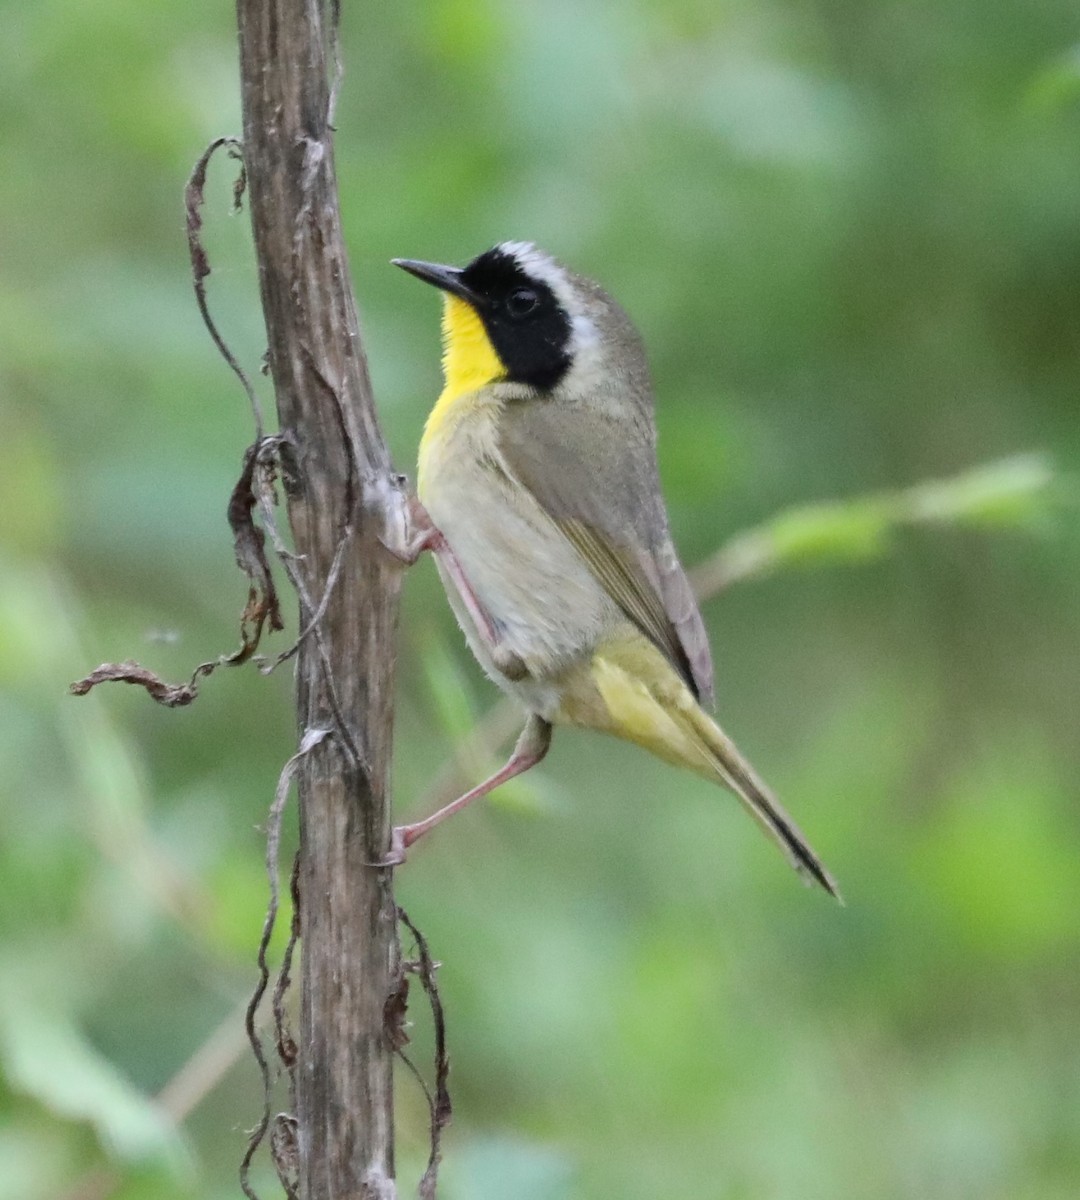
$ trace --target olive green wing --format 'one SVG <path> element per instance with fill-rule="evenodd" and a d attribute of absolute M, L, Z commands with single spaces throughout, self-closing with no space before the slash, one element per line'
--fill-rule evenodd
<path fill-rule="evenodd" d="M 623 551 L 600 529 L 575 518 L 556 519 L 556 523 L 584 559 L 605 590 L 624 612 L 666 655 L 697 693 L 698 689 L 677 632 L 655 589 L 629 553 Z"/>
<path fill-rule="evenodd" d="M 668 658 L 700 700 L 712 702 L 712 662 L 703 622 L 671 540 L 656 467 L 655 440 L 650 414 L 637 411 L 610 413 L 575 406 L 571 413 L 564 401 L 538 399 L 511 404 L 499 420 L 499 447 L 506 468 L 532 495 L 570 541 L 607 592 L 627 616 Z"/>

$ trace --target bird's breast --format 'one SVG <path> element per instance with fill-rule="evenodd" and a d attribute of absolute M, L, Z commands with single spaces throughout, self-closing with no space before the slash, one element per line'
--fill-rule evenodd
<path fill-rule="evenodd" d="M 421 501 L 453 551 L 478 600 L 491 619 L 502 645 L 523 660 L 531 678 L 522 684 L 526 689 L 538 680 L 548 679 L 588 654 L 621 618 L 618 610 L 569 541 L 507 466 L 498 446 L 499 403 L 481 397 L 458 399 L 453 415 L 426 431 L 421 450 L 417 484 Z M 475 654 L 495 680 L 512 691 L 521 689 L 501 679 L 451 583 L 443 576 L 448 595 Z"/>

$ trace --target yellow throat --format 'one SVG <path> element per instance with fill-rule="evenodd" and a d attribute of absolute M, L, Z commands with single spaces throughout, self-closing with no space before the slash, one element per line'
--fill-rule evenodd
<path fill-rule="evenodd" d="M 505 368 L 491 343 L 482 321 L 473 306 L 456 296 L 444 293 L 444 309 L 442 322 L 444 387 L 427 420 L 421 445 L 436 433 L 462 398 L 505 376 Z"/>

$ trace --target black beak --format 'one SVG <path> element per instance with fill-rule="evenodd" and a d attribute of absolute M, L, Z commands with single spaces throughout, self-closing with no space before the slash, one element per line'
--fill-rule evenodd
<path fill-rule="evenodd" d="M 483 304 L 483 297 L 469 288 L 462 280 L 463 272 L 460 268 L 414 260 L 395 258 L 391 262 L 416 277 L 442 290 L 459 297 L 478 307 Z"/>

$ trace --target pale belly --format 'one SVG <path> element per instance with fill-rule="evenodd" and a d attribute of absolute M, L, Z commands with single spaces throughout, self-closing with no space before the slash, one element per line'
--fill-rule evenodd
<path fill-rule="evenodd" d="M 528 674 L 523 680 L 509 680 L 495 666 L 488 647 L 468 615 L 453 583 L 439 566 L 447 594 L 474 654 L 492 679 L 532 711 L 552 720 L 558 710 L 562 675 L 587 659 L 624 619 L 577 552 L 528 492 L 509 479 L 499 457 L 492 420 L 485 414 L 473 414 L 426 438 L 422 450 L 418 489 L 423 504 L 452 549 L 479 602 L 491 619 L 501 646 L 524 662 Z"/>

